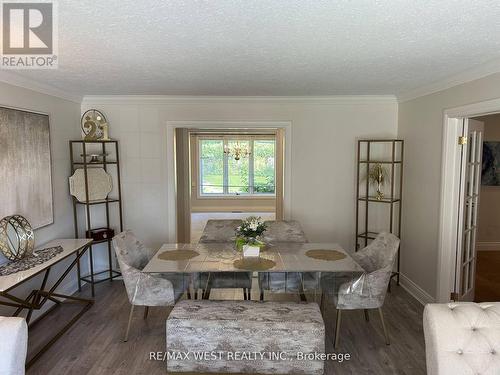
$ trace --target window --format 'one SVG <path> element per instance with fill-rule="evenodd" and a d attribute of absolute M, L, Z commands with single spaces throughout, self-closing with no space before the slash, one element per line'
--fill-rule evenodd
<path fill-rule="evenodd" d="M 200 195 L 208 196 L 213 195 L 275 195 L 275 141 L 274 136 L 254 136 L 242 138 L 228 137 L 204 137 L 199 137 L 199 177 Z M 241 156 L 238 161 L 233 155 L 225 153 L 224 150 L 233 150 L 238 146 L 250 153 L 246 156 Z"/>

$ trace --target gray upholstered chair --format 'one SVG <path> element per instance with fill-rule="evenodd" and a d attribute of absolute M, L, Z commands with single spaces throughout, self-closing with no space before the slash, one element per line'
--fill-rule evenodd
<path fill-rule="evenodd" d="M 244 297 L 245 300 L 251 300 L 252 272 L 226 272 L 216 273 L 211 273 L 200 273 L 193 276 L 195 291 L 195 299 L 197 295 L 197 289 L 203 289 L 203 298 L 209 299 L 211 289 L 227 288 L 236 289 L 243 289 Z M 208 220 L 198 243 L 223 243 L 234 242 L 236 236 L 235 232 L 237 227 L 242 224 L 242 220 L 226 219 L 220 220 Z"/>
<path fill-rule="evenodd" d="M 365 317 L 368 321 L 368 309 L 378 309 L 382 324 L 387 345 L 390 344 L 389 338 L 381 307 L 382 307 L 387 291 L 397 253 L 399 249 L 399 240 L 395 235 L 388 233 L 380 233 L 368 246 L 351 255 L 352 257 L 365 271 L 361 276 L 353 278 L 341 284 L 337 293 L 334 293 L 333 297 L 337 313 L 334 348 L 338 347 L 340 332 L 341 314 L 342 310 L 350 310 L 361 309 L 365 310 Z"/>
<path fill-rule="evenodd" d="M 186 275 L 180 274 L 151 274 L 143 273 L 142 270 L 153 256 L 156 252 L 144 246 L 134 235 L 131 231 L 127 230 L 117 235 L 113 238 L 113 243 L 123 278 L 126 290 L 131 307 L 124 341 L 127 341 L 134 311 L 134 306 L 145 306 L 144 319 L 147 318 L 149 307 L 154 306 L 173 306 L 182 296 L 189 286 L 189 279 Z"/>
<path fill-rule="evenodd" d="M 316 274 L 312 273 L 286 272 L 261 272 L 259 275 L 260 300 L 264 300 L 264 291 L 267 290 L 275 293 L 286 292 L 300 293 L 302 299 L 305 299 L 303 292 L 304 283 L 316 280 Z M 267 229 L 263 237 L 264 242 L 269 244 L 278 243 L 307 243 L 308 241 L 299 222 L 295 221 L 266 221 Z"/>

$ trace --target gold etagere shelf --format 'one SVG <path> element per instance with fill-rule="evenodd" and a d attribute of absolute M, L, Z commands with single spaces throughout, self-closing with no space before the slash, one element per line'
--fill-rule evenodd
<path fill-rule="evenodd" d="M 118 211 L 119 230 L 123 232 L 121 188 L 118 141 L 114 140 L 70 140 L 69 143 L 70 148 L 71 174 L 80 168 L 84 170 L 84 177 L 86 201 L 79 201 L 73 196 L 74 225 L 75 237 L 77 238 L 81 237 L 78 222 L 78 206 L 84 206 L 86 230 L 83 237 L 87 237 L 91 230 L 97 228 L 92 228 L 91 207 L 98 205 L 104 205 L 105 209 L 106 228 L 111 229 L 110 210 L 116 207 Z M 89 274 L 81 276 L 80 265 L 78 262 L 78 282 L 79 290 L 81 290 L 81 281 L 85 281 L 91 285 L 92 295 L 95 295 L 94 285 L 104 281 L 111 280 L 122 275 L 119 271 L 113 269 L 112 242 L 112 238 L 109 237 L 101 240 L 94 240 L 89 250 Z M 116 196 L 98 200 L 89 200 L 89 193 L 88 168 L 97 167 L 101 167 L 107 172 L 113 172 L 114 178 L 116 185 Z M 107 243 L 108 263 L 108 268 L 98 272 L 94 272 L 93 246 L 103 243 Z M 96 150 L 102 159 L 95 161 L 86 161 Z M 113 161 L 107 158 L 109 150 L 114 156 Z M 80 157 L 75 161 L 75 150 L 79 150 Z M 108 166 L 112 166 L 113 171 L 109 170 Z M 112 146 L 111 151 L 107 146 Z M 89 148 L 93 150 L 90 153 Z"/>
<path fill-rule="evenodd" d="M 387 231 L 401 238 L 401 215 L 402 211 L 403 183 L 404 141 L 400 139 L 364 139 L 358 140 L 357 157 L 356 213 L 356 251 L 366 246 L 382 231 Z M 371 185 L 369 176 L 374 167 L 379 169 L 385 175 L 384 183 L 376 188 Z M 397 269 L 393 272 L 391 279 L 395 277 L 399 286 L 400 277 L 401 248 L 397 256 Z M 387 217 L 384 224 L 379 223 L 383 217 Z M 374 217 L 370 216 L 375 212 Z"/>

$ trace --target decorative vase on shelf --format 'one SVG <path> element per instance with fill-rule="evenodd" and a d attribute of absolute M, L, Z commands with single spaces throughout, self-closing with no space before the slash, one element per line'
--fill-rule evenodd
<path fill-rule="evenodd" d="M 260 254 L 260 247 L 255 245 L 253 245 L 245 244 L 243 247 L 243 256 L 246 257 L 258 257 Z"/>

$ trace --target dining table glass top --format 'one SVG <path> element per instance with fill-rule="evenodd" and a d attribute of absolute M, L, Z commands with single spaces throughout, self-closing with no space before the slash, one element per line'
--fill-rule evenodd
<path fill-rule="evenodd" d="M 211 272 L 301 272 L 352 273 L 364 272 L 363 270 L 340 245 L 333 243 L 295 243 L 284 242 L 269 244 L 261 251 L 259 258 L 244 258 L 242 252 L 237 250 L 234 243 L 208 243 L 186 244 L 164 244 L 148 263 L 142 271 L 146 273 L 188 273 Z"/>

